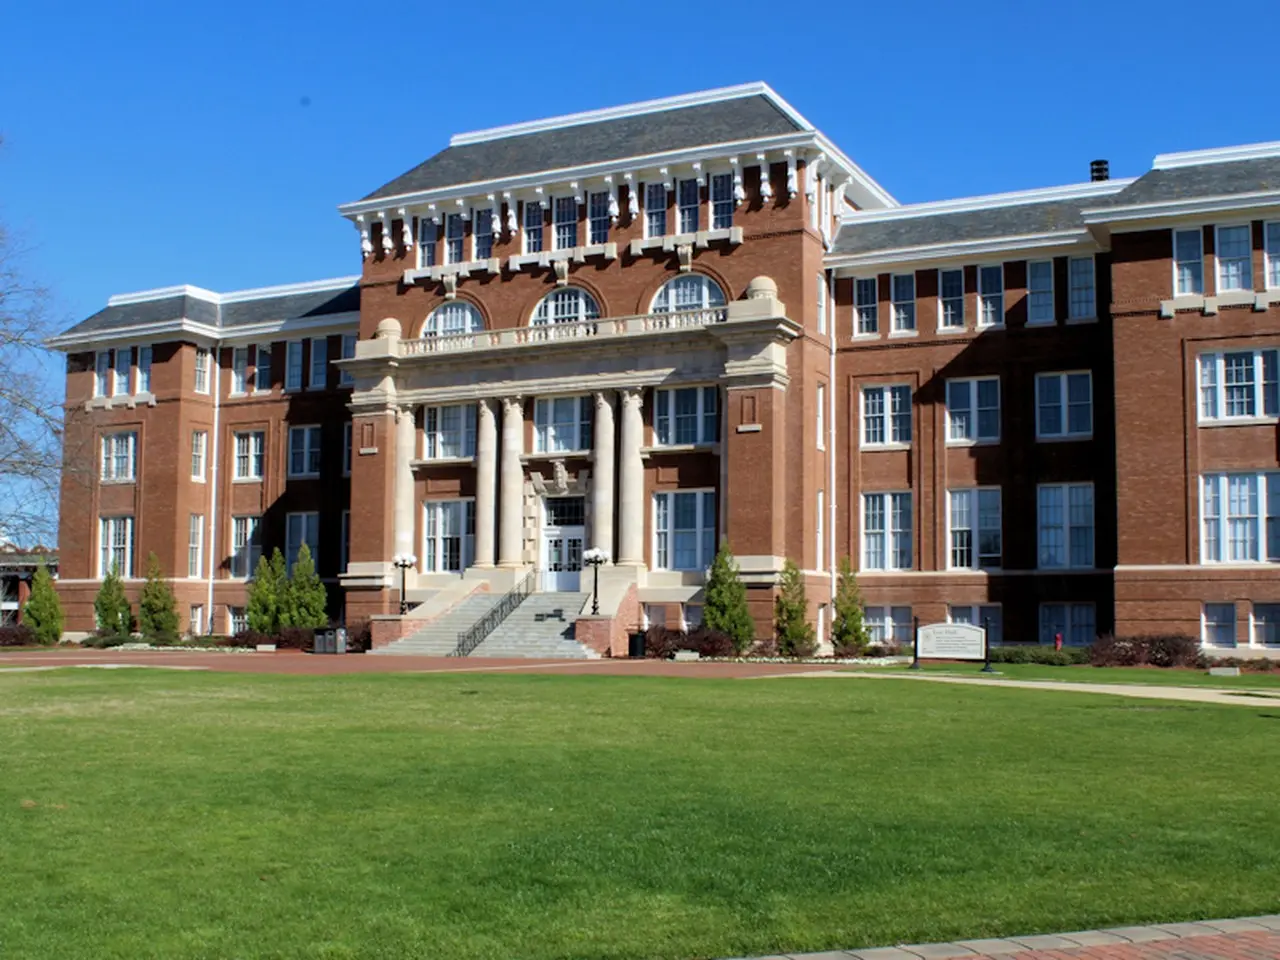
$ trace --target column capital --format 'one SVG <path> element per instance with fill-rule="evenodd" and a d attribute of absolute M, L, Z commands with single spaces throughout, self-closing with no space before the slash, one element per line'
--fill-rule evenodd
<path fill-rule="evenodd" d="M 394 404 L 393 411 L 396 416 L 397 422 L 406 417 L 412 420 L 416 415 L 419 404 L 415 403 L 402 403 Z"/>
<path fill-rule="evenodd" d="M 607 390 L 596 390 L 593 394 L 595 404 L 597 408 L 605 406 L 612 406 L 612 395 L 613 391 Z"/>
<path fill-rule="evenodd" d="M 638 408 L 643 407 L 643 401 L 644 387 L 625 387 L 618 390 L 625 405 L 633 405 Z"/>
<path fill-rule="evenodd" d="M 504 412 L 513 408 L 518 408 L 522 413 L 524 400 L 523 395 L 518 394 L 514 395 L 501 397 L 501 402 L 503 406 Z"/>

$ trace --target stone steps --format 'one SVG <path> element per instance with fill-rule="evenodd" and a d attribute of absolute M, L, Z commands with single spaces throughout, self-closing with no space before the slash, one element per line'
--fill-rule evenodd
<path fill-rule="evenodd" d="M 466 631 L 490 611 L 502 598 L 502 594 L 478 593 L 467 598 L 443 616 L 427 624 L 409 636 L 393 643 L 386 647 L 372 652 L 383 655 L 447 656 L 455 649 L 459 633 Z"/>

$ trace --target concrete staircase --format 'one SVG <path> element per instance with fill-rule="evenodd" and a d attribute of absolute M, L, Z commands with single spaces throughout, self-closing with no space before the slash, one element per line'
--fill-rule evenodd
<path fill-rule="evenodd" d="M 502 593 L 474 593 L 442 616 L 426 624 L 411 635 L 371 653 L 385 655 L 447 656 L 455 649 L 459 633 L 468 630 L 502 599 Z"/>
<path fill-rule="evenodd" d="M 574 623 L 588 596 L 584 593 L 533 593 L 472 652 L 471 657 L 504 658 L 570 659 L 595 659 L 600 655 L 574 640 Z"/>

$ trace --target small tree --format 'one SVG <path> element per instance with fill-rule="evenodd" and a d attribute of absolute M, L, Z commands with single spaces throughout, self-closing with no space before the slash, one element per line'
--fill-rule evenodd
<path fill-rule="evenodd" d="M 288 585 L 285 568 L 285 560 L 277 547 L 269 557 L 260 556 L 252 581 L 249 586 L 246 613 L 247 624 L 250 630 L 269 635 L 276 635 L 281 625 L 281 608 Z"/>
<path fill-rule="evenodd" d="M 832 642 L 836 656 L 858 656 L 864 653 L 869 641 L 865 623 L 862 600 L 850 558 L 846 555 L 840 561 L 832 627 Z"/>
<path fill-rule="evenodd" d="M 308 628 L 322 628 L 328 623 L 327 609 L 327 594 L 316 573 L 309 547 L 303 542 L 291 571 L 280 612 L 280 625 L 285 627 Z"/>
<path fill-rule="evenodd" d="M 726 634 L 732 639 L 736 653 L 741 654 L 749 648 L 754 639 L 755 625 L 747 604 L 745 586 L 740 578 L 740 572 L 726 541 L 722 542 L 711 567 L 705 587 L 703 622 L 706 627 Z"/>
<path fill-rule="evenodd" d="M 121 638 L 130 636 L 132 626 L 132 614 L 130 604 L 124 592 L 123 586 L 117 567 L 113 564 L 103 581 L 94 601 L 94 607 L 98 630 L 104 636 Z"/>
<path fill-rule="evenodd" d="M 56 644 L 61 638 L 64 621 L 64 614 L 59 597 L 53 585 L 53 581 L 43 560 L 41 560 L 34 575 L 30 595 L 22 611 L 23 622 L 32 628 L 40 644 Z"/>
<path fill-rule="evenodd" d="M 814 629 L 807 619 L 808 607 L 802 573 L 794 562 L 789 559 L 785 562 L 781 577 L 779 593 L 775 599 L 775 635 L 779 651 L 784 656 L 807 657 L 814 653 L 816 646 Z"/>
<path fill-rule="evenodd" d="M 174 595 L 163 577 L 159 561 L 154 551 L 149 555 L 146 579 L 140 594 L 138 619 L 140 631 L 148 642 L 160 644 L 172 644 L 178 640 L 179 622 Z"/>

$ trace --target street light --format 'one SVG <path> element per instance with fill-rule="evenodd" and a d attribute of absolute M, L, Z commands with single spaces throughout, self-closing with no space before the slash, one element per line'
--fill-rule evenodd
<path fill-rule="evenodd" d="M 599 615 L 598 592 L 598 572 L 601 565 L 608 562 L 609 558 L 608 552 L 601 548 L 592 548 L 583 552 L 582 561 L 593 569 L 593 581 L 592 616 Z"/>
<path fill-rule="evenodd" d="M 405 555 L 398 554 L 393 557 L 392 564 L 400 570 L 400 615 L 406 615 L 409 607 L 406 595 L 406 575 L 408 569 L 415 566 L 418 560 L 413 554 Z"/>

